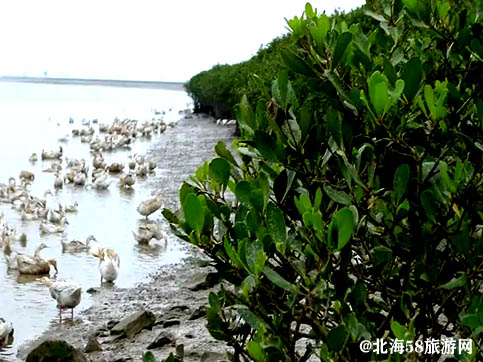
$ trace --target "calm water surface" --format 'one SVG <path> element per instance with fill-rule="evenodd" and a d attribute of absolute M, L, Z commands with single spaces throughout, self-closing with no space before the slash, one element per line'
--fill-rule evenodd
<path fill-rule="evenodd" d="M 7 183 L 10 176 L 17 178 L 21 170 L 28 170 L 35 173 L 35 181 L 31 187 L 31 194 L 41 197 L 46 189 L 51 189 L 54 195 L 48 201 L 52 207 L 78 202 L 79 206 L 77 213 L 66 215 L 70 224 L 66 226 L 65 236 L 70 240 L 75 239 L 84 241 L 88 235 L 94 235 L 101 244 L 115 248 L 121 259 L 120 274 L 113 287 L 130 287 L 143 280 L 161 265 L 179 262 L 184 254 L 176 240 L 144 247 L 137 244 L 131 233 L 141 221 L 136 209 L 139 203 L 150 196 L 153 191 L 146 187 L 146 180 L 138 180 L 132 192 L 122 192 L 117 186 L 117 178 L 113 176 L 113 181 L 108 190 L 100 191 L 67 185 L 59 191 L 53 189 L 54 174 L 42 172 L 53 161 L 40 161 L 41 150 L 57 150 L 60 144 L 64 149 L 63 174 L 66 169 L 65 158 L 85 158 L 92 171 L 92 161 L 88 144 L 80 142 L 80 138 L 71 138 L 68 143 L 59 143 L 58 138 L 71 133 L 73 128 L 82 128 L 81 121 L 97 118 L 100 122 L 111 123 L 115 117 L 136 119 L 140 122 L 161 116 L 153 114 L 154 109 L 167 111 L 163 118 L 167 123 L 180 119 L 179 111 L 187 108 L 190 100 L 185 92 L 150 89 L 11 83 L 0 83 L 0 183 Z M 19 277 L 16 271 L 7 271 L 5 258 L 0 254 L 0 316 L 12 322 L 15 328 L 14 345 L 0 352 L 0 358 L 14 358 L 18 346 L 40 335 L 57 316 L 56 305 L 46 287 L 36 282 L 34 278 Z M 41 253 L 44 258 L 57 258 L 59 277 L 77 281 L 83 288 L 82 302 L 76 309 L 77 318 L 82 318 L 78 313 L 90 306 L 91 298 L 85 291 L 89 288 L 100 286 L 100 275 L 97 268 L 99 260 L 86 253 L 62 253 L 59 234 L 41 235 L 39 231 L 39 221 L 22 221 L 19 213 L 13 209 L 11 204 L 0 203 L 0 212 L 4 213 L 7 223 L 27 235 L 27 243 L 13 242 L 13 248 L 17 251 L 31 255 L 41 241 L 50 246 Z M 121 162 L 127 166 L 127 156 L 136 153 L 144 153 L 155 143 L 164 141 L 176 128 L 169 128 L 163 135 L 156 134 L 150 139 L 137 139 L 131 149 L 103 153 L 106 163 Z M 39 161 L 33 164 L 27 160 L 33 151 L 39 155 Z M 158 211 L 150 219 L 162 219 Z M 68 123 L 70 117 L 75 120 L 73 124 Z"/>

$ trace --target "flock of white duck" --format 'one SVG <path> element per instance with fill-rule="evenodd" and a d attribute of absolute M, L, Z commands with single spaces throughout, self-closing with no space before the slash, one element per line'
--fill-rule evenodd
<path fill-rule="evenodd" d="M 93 126 L 87 121 L 82 129 L 73 129 L 72 137 L 80 137 L 80 142 L 89 143 L 92 156 L 92 170 L 89 181 L 89 167 L 84 159 L 65 159 L 62 146 L 58 151 L 42 151 L 40 157 L 42 161 L 50 160 L 49 167 L 42 170 L 54 174 L 53 187 L 58 190 L 69 184 L 78 187 L 101 189 L 108 189 L 112 182 L 111 174 L 118 176 L 118 187 L 123 188 L 132 188 L 137 178 L 145 177 L 156 169 L 156 163 L 145 159 L 143 155 L 136 154 L 129 157 L 127 168 L 121 163 L 106 164 L 102 152 L 127 147 L 139 137 L 148 137 L 157 132 L 161 133 L 166 130 L 166 124 L 161 120 L 153 120 L 139 125 L 137 121 L 115 119 L 112 124 L 99 124 L 97 136 Z M 120 257 L 113 248 L 101 245 L 92 234 L 84 242 L 77 240 L 69 240 L 64 237 L 64 228 L 68 221 L 66 215 L 77 211 L 78 204 L 66 205 L 59 204 L 57 208 L 53 208 L 47 198 L 53 194 L 50 190 L 45 190 L 42 199 L 30 193 L 30 186 L 35 180 L 35 174 L 25 169 L 19 176 L 19 182 L 11 176 L 7 184 L 0 184 L 0 203 L 12 203 L 12 208 L 18 211 L 22 220 L 40 220 L 40 234 L 62 233 L 60 245 L 63 252 L 72 252 L 87 251 L 99 260 L 100 282 L 114 282 L 119 275 Z M 7 269 L 17 270 L 19 274 L 36 275 L 43 276 L 35 280 L 49 288 L 51 297 L 56 300 L 61 321 L 63 309 L 71 309 L 72 319 L 74 308 L 81 302 L 81 286 L 74 281 L 58 278 L 57 260 L 53 259 L 44 259 L 39 253 L 48 246 L 41 242 L 35 250 L 34 255 L 29 255 L 16 251 L 11 244 L 16 241 L 26 241 L 26 235 L 17 233 L 15 229 L 9 226 L 3 214 L 0 214 L 0 244 L 7 262 Z M 133 233 L 134 239 L 140 243 L 148 243 L 153 239 L 166 240 L 166 235 L 155 222 L 141 224 Z M 161 208 L 161 200 L 158 196 L 142 202 L 136 209 L 145 218 Z M 0 349 L 13 341 L 13 325 L 0 317 Z M 38 156 L 34 152 L 28 160 L 37 162 Z M 53 279 L 49 278 L 51 267 L 56 271 Z M 71 136 L 68 135 L 58 140 L 65 143 Z M 64 170 L 63 158 L 66 166 Z"/>

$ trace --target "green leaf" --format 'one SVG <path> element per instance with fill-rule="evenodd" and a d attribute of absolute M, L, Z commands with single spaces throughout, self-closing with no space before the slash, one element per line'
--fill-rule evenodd
<path fill-rule="evenodd" d="M 252 130 L 255 129 L 255 124 L 254 113 L 249 103 L 246 95 L 243 95 L 243 96 L 239 104 L 239 120 L 249 126 Z"/>
<path fill-rule="evenodd" d="M 185 201 L 183 205 L 183 208 L 185 219 L 189 227 L 199 233 L 201 232 L 204 224 L 204 213 L 201 201 L 195 194 L 191 193 L 186 196 Z"/>
<path fill-rule="evenodd" d="M 238 255 L 232 246 L 227 238 L 225 238 L 224 243 L 223 243 L 225 251 L 227 254 L 230 260 L 236 267 L 241 268 L 242 268 L 242 263 Z"/>
<path fill-rule="evenodd" d="M 285 242 L 287 237 L 286 232 L 286 227 L 285 222 L 282 211 L 276 206 L 271 202 L 267 205 L 267 227 L 273 240 L 276 242 Z"/>
<path fill-rule="evenodd" d="M 397 169 L 394 176 L 393 183 L 393 184 L 396 200 L 397 205 L 401 199 L 402 196 L 406 193 L 410 175 L 410 169 L 408 165 L 406 164 L 401 164 Z"/>
<path fill-rule="evenodd" d="M 338 64 L 342 58 L 346 50 L 352 39 L 352 33 L 348 32 L 343 32 L 338 38 L 336 43 L 334 52 L 332 60 L 332 69 L 335 69 Z"/>
<path fill-rule="evenodd" d="M 225 143 L 221 141 L 219 141 L 215 147 L 215 151 L 217 155 L 223 158 L 234 166 L 239 168 L 239 166 L 231 153 L 227 148 Z"/>
<path fill-rule="evenodd" d="M 264 361 L 264 354 L 262 349 L 259 343 L 255 341 L 249 341 L 246 346 L 249 354 L 256 362 L 263 361 Z"/>
<path fill-rule="evenodd" d="M 418 90 L 421 82 L 422 76 L 422 66 L 419 57 L 414 57 L 406 63 L 402 72 L 402 77 L 404 81 L 404 93 L 408 101 L 412 101 Z"/>
<path fill-rule="evenodd" d="M 328 129 L 330 133 L 340 148 L 343 148 L 342 127 L 342 121 L 339 112 L 335 111 L 332 107 L 328 107 L 327 111 L 326 112 L 326 117 Z"/>
<path fill-rule="evenodd" d="M 372 105 L 377 115 L 381 116 L 389 106 L 388 81 L 385 75 L 381 74 L 380 71 L 375 71 L 371 76 L 368 82 L 369 88 L 369 97 Z"/>
<path fill-rule="evenodd" d="M 284 50 L 281 54 L 284 61 L 288 68 L 297 73 L 303 74 L 312 77 L 316 77 L 315 73 L 309 65 L 300 57 L 291 50 Z"/>
<path fill-rule="evenodd" d="M 209 174 L 212 179 L 221 184 L 225 186 L 227 185 L 230 174 L 230 165 L 225 159 L 221 158 L 214 158 L 209 164 Z"/>
<path fill-rule="evenodd" d="M 394 321 L 391 321 L 391 329 L 394 335 L 397 339 L 405 340 L 406 330 L 406 328 L 402 325 L 396 321 L 392 320 Z"/>
<path fill-rule="evenodd" d="M 327 34 L 330 28 L 330 21 L 328 17 L 324 14 L 323 14 L 319 16 L 315 25 L 309 28 L 310 33 L 315 43 L 318 47 L 322 47 L 327 36 Z"/>
<path fill-rule="evenodd" d="M 428 218 L 430 220 L 435 222 L 436 216 L 438 213 L 438 206 L 435 201 L 434 198 L 433 194 L 431 190 L 426 190 L 421 193 L 421 202 Z"/>
<path fill-rule="evenodd" d="M 323 188 L 325 193 L 327 194 L 329 198 L 336 202 L 344 205 L 348 205 L 351 203 L 352 197 L 346 193 L 342 191 L 339 191 L 335 189 L 331 186 L 327 184 L 324 184 Z"/>
<path fill-rule="evenodd" d="M 262 131 L 255 131 L 255 136 L 254 140 L 256 147 L 262 156 L 266 158 L 271 161 L 280 161 L 279 156 L 277 151 L 279 148 L 272 136 Z"/>
<path fill-rule="evenodd" d="M 221 303 L 218 297 L 214 292 L 210 292 L 209 295 L 209 304 L 212 309 L 217 312 L 221 310 Z"/>
<path fill-rule="evenodd" d="M 364 14 L 369 16 L 376 20 L 381 22 L 386 20 L 383 16 L 372 11 L 366 9 L 365 11 L 364 9 Z"/>
<path fill-rule="evenodd" d="M 300 120 L 301 140 L 305 140 L 312 125 L 313 109 L 313 105 L 311 101 L 306 101 L 302 107 L 302 108 L 300 112 Z"/>
<path fill-rule="evenodd" d="M 346 342 L 348 335 L 347 331 L 344 325 L 340 325 L 330 330 L 327 336 L 327 345 L 330 351 L 337 352 L 341 351 Z"/>
<path fill-rule="evenodd" d="M 288 119 L 282 126 L 281 128 L 283 132 L 286 136 L 288 140 L 290 145 L 295 149 L 299 149 L 299 143 L 301 139 L 301 131 L 297 122 L 293 119 Z"/>
<path fill-rule="evenodd" d="M 439 288 L 446 289 L 452 289 L 459 288 L 465 286 L 467 281 L 467 277 L 466 273 L 462 272 L 459 272 L 460 276 L 452 279 L 446 283 L 440 286 L 439 287 Z"/>
<path fill-rule="evenodd" d="M 183 205 L 186 197 L 187 195 L 195 192 L 195 189 L 191 186 L 186 183 L 183 183 L 180 189 L 179 193 L 179 197 L 181 205 Z"/>
<path fill-rule="evenodd" d="M 294 294 L 300 294 L 300 292 L 296 286 L 289 282 L 285 279 L 279 274 L 268 266 L 265 266 L 263 272 L 268 279 L 274 284 L 279 287 Z"/>
<path fill-rule="evenodd" d="M 336 223 L 337 233 L 338 242 L 337 249 L 340 250 L 347 244 L 351 237 L 354 230 L 354 219 L 353 212 L 348 208 L 343 208 L 337 212 L 334 219 Z"/>
<path fill-rule="evenodd" d="M 245 203 L 250 203 L 251 190 L 251 186 L 250 182 L 246 181 L 241 181 L 237 183 L 235 190 L 235 194 L 238 200 Z"/>
<path fill-rule="evenodd" d="M 346 52 L 347 48 L 352 40 L 353 35 L 350 31 L 346 31 L 341 34 L 338 37 L 334 48 L 332 60 L 331 69 L 334 70 L 340 62 L 343 57 L 345 52 Z"/>
<path fill-rule="evenodd" d="M 143 362 L 156 362 L 156 360 L 152 352 L 150 351 L 146 352 L 143 356 Z"/>

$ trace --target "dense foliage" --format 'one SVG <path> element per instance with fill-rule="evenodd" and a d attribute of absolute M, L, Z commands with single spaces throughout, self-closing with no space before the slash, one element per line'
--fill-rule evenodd
<path fill-rule="evenodd" d="M 439 354 L 409 353 L 378 354 L 361 352 L 360 341 L 381 339 L 403 341 L 405 345 L 433 338 L 473 339 L 472 354 L 456 355 L 458 360 L 475 360 L 481 356 L 483 324 L 483 268 L 482 245 L 483 213 L 483 100 L 481 82 L 483 54 L 481 39 L 481 2 L 458 0 L 398 0 L 378 2 L 363 10 L 368 21 L 346 23 L 350 16 L 326 17 L 307 4 L 304 14 L 289 21 L 294 48 L 280 52 L 288 70 L 281 70 L 268 90 L 263 81 L 249 85 L 258 87 L 251 97 L 242 97 L 236 109 L 241 135 L 234 143 L 235 157 L 221 141 L 216 147 L 218 157 L 202 165 L 180 189 L 181 210 L 163 212 L 177 236 L 201 248 L 210 257 L 225 283 L 218 293 L 210 293 L 207 317 L 210 334 L 234 347 L 235 360 L 276 361 L 304 361 L 316 355 L 323 361 L 438 359 Z M 303 92 L 291 80 L 295 72 L 307 89 Z"/>
<path fill-rule="evenodd" d="M 247 61 L 232 65 L 217 65 L 207 71 L 202 72 L 191 78 L 189 82 L 185 85 L 187 91 L 194 101 L 195 111 L 204 112 L 212 114 L 219 118 L 234 118 L 233 108 L 239 101 L 244 94 L 252 101 L 258 99 L 261 95 L 258 89 L 253 84 L 253 82 L 260 81 L 267 84 L 273 80 L 283 66 L 283 62 L 280 54 L 282 50 L 295 44 L 287 35 L 273 40 L 270 44 L 260 49 L 254 57 Z"/>

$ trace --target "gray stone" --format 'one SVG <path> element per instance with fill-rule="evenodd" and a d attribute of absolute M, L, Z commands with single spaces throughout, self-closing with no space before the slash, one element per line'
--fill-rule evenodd
<path fill-rule="evenodd" d="M 26 358 L 26 362 L 67 362 L 65 361 L 74 362 L 88 362 L 88 360 L 83 353 L 73 347 L 73 346 L 62 340 L 48 340 L 43 342 L 31 351 Z"/>
<path fill-rule="evenodd" d="M 163 328 L 168 328 L 172 326 L 178 325 L 182 324 L 180 322 L 180 320 L 175 319 L 171 319 L 163 322 Z"/>
<path fill-rule="evenodd" d="M 106 328 L 108 329 L 112 329 L 115 325 L 119 323 L 119 320 L 109 320 L 106 324 Z"/>
<path fill-rule="evenodd" d="M 103 350 L 101 346 L 94 335 L 90 335 L 88 338 L 86 345 L 84 349 L 84 353 L 89 353 L 93 352 L 102 351 Z"/>
<path fill-rule="evenodd" d="M 191 286 L 188 288 L 192 291 L 197 291 L 209 289 L 213 287 L 219 282 L 220 278 L 218 273 L 213 272 L 207 274 L 205 279 L 201 282 L 195 283 Z"/>
<path fill-rule="evenodd" d="M 152 349 L 161 348 L 167 345 L 173 345 L 175 341 L 174 337 L 172 334 L 165 331 L 161 331 L 155 339 L 148 345 L 147 350 Z"/>
<path fill-rule="evenodd" d="M 142 330 L 151 328 L 154 324 L 156 319 L 154 315 L 151 311 L 142 310 L 133 314 L 130 316 L 123 319 L 118 323 L 111 329 L 111 335 L 124 336 L 130 338 L 134 336 Z"/>
<path fill-rule="evenodd" d="M 195 309 L 189 317 L 188 319 L 191 320 L 195 320 L 203 317 L 206 315 L 206 311 L 207 307 L 202 305 Z"/>
<path fill-rule="evenodd" d="M 201 357 L 200 360 L 200 362 L 223 362 L 227 361 L 228 362 L 226 354 L 215 352 L 204 352 Z"/>
<path fill-rule="evenodd" d="M 184 359 L 184 344 L 180 344 L 176 346 L 175 355 L 175 360 L 179 361 L 183 361 Z"/>
<path fill-rule="evenodd" d="M 90 287 L 92 288 L 88 288 L 86 291 L 86 293 L 91 294 L 95 294 L 100 292 L 100 288 L 96 287 Z"/>

